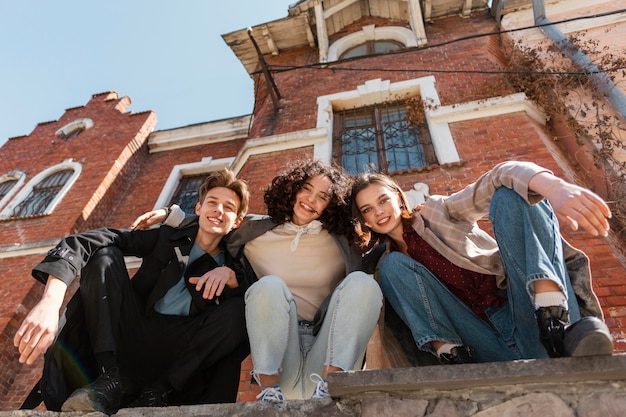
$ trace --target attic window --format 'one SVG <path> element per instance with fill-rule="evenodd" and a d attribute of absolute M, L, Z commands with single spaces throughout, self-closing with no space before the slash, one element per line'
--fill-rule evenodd
<path fill-rule="evenodd" d="M 74 121 L 66 125 L 54 133 L 60 138 L 66 140 L 70 139 L 77 136 L 84 131 L 92 127 L 94 123 L 91 119 L 87 118 L 82 118 Z"/>
<path fill-rule="evenodd" d="M 415 34 L 408 28 L 393 26 L 377 27 L 373 25 L 361 27 L 361 31 L 349 34 L 335 41 L 328 49 L 328 61 L 331 62 L 343 59 L 361 56 L 366 56 L 371 54 L 388 52 L 400 49 L 415 47 L 418 45 L 418 40 Z"/>
<path fill-rule="evenodd" d="M 402 43 L 392 40 L 376 40 L 366 42 L 351 48 L 344 52 L 340 57 L 340 59 L 344 59 L 375 54 L 384 53 L 405 48 Z"/>

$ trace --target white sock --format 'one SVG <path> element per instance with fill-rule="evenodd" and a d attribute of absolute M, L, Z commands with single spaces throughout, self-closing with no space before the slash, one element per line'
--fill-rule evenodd
<path fill-rule="evenodd" d="M 535 310 L 542 307 L 561 306 L 568 310 L 567 299 L 563 293 L 559 291 L 547 291 L 549 292 L 536 293 L 534 299 Z"/>
<path fill-rule="evenodd" d="M 452 348 L 459 346 L 459 345 L 449 343 L 445 343 L 436 350 L 437 356 L 439 356 L 443 353 L 450 354 Z"/>

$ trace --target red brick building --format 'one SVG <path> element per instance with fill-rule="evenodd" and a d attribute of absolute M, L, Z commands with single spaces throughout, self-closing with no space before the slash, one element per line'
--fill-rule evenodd
<path fill-rule="evenodd" d="M 84 106 L 68 109 L 59 120 L 39 124 L 29 135 L 9 139 L 0 151 L 0 274 L 4 280 L 0 310 L 0 410 L 18 409 L 41 374 L 41 361 L 32 366 L 19 365 L 12 339 L 21 321 L 40 296 L 44 287 L 30 277 L 30 270 L 58 240 L 68 234 L 102 226 L 125 227 L 140 213 L 167 205 L 194 187 L 196 177 L 227 165 L 248 182 L 252 193 L 250 212 L 263 212 L 262 193 L 275 174 L 290 161 L 307 156 L 338 163 L 353 173 L 372 166 L 390 172 L 411 194 L 420 195 L 415 183 L 427 183 L 430 194 L 446 194 L 461 188 L 495 164 L 508 159 L 533 161 L 554 171 L 557 175 L 592 188 L 604 196 L 608 191 L 587 180 L 590 172 L 562 146 L 544 112 L 506 78 L 499 35 L 475 36 L 499 31 L 498 21 L 492 16 L 510 12 L 505 6 L 491 14 L 486 1 L 438 0 L 304 0 L 290 6 L 288 16 L 222 36 L 255 81 L 255 114 L 155 132 L 156 116 L 152 111 L 129 113 L 130 98 L 108 92 L 94 95 Z M 607 239 L 562 230 L 566 238 L 589 254 L 598 294 L 618 352 L 626 352 L 626 287 L 624 283 L 623 242 L 616 234 Z M 256 390 L 250 387 L 249 361 L 242 372 L 240 401 L 253 400 Z M 130 270 L 136 261 L 128 259 Z"/>

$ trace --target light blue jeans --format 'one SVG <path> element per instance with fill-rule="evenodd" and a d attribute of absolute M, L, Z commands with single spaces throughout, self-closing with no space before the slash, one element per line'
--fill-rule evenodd
<path fill-rule="evenodd" d="M 386 298 L 410 329 L 418 348 L 434 353 L 429 341 L 437 341 L 467 345 L 474 347 L 478 362 L 499 361 L 549 357 L 540 342 L 533 302 L 535 280 L 548 279 L 556 282 L 567 296 L 571 322 L 578 321 L 580 314 L 563 259 L 561 238 L 557 218 L 546 200 L 531 206 L 512 190 L 502 187 L 494 194 L 489 213 L 507 277 L 507 287 L 502 294 L 508 299 L 501 307 L 485 309 L 486 319 L 481 319 L 465 304 L 454 295 L 425 267 L 400 252 L 392 252 L 381 262 L 380 269 L 381 284 Z"/>
<path fill-rule="evenodd" d="M 283 280 L 275 276 L 264 276 L 247 290 L 245 297 L 247 327 L 250 341 L 254 372 L 258 374 L 274 375 L 280 372 L 280 385 L 284 396 L 288 399 L 303 399 L 310 398 L 316 385 L 309 380 L 312 373 L 322 374 L 325 365 L 338 367 L 344 370 L 361 369 L 367 344 L 379 317 L 382 305 L 382 293 L 376 281 L 364 272 L 358 271 L 349 274 L 336 288 L 332 294 L 328 310 L 318 335 L 313 336 L 313 327 L 306 324 L 299 324 L 296 304 L 291 292 Z"/>

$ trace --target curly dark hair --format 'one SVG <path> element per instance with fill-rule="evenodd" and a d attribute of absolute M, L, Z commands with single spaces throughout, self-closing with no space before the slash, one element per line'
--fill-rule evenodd
<path fill-rule="evenodd" d="M 331 184 L 329 191 L 331 198 L 327 207 L 318 219 L 327 231 L 331 233 L 352 237 L 354 232 L 350 219 L 350 203 L 349 194 L 351 187 L 351 179 L 341 167 L 332 166 L 317 160 L 307 160 L 293 164 L 287 171 L 275 177 L 264 194 L 264 200 L 269 216 L 279 225 L 291 220 L 297 193 L 308 179 L 320 175 L 324 175 L 330 180 Z"/>

